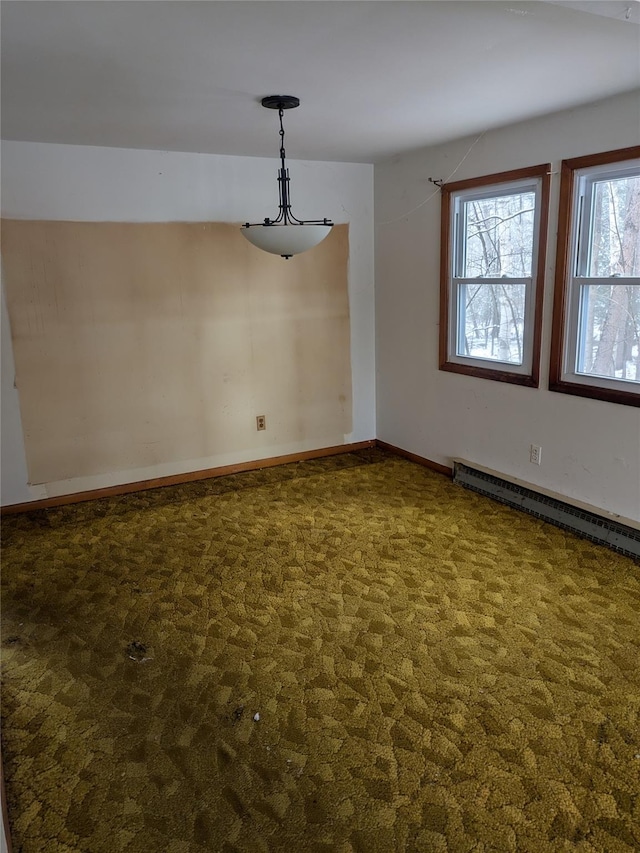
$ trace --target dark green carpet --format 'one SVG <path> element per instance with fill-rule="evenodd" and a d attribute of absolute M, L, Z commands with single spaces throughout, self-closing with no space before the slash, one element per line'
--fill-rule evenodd
<path fill-rule="evenodd" d="M 3 745 L 14 850 L 23 853 L 161 853 L 268 851 L 339 853 L 542 851 L 633 851 L 640 850 L 640 687 L 640 571 L 633 561 L 450 484 L 447 479 L 399 458 L 372 451 L 5 519 L 3 527 L 2 633 Z"/>

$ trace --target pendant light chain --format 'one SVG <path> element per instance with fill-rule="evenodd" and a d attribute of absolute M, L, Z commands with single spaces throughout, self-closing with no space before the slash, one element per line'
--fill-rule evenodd
<path fill-rule="evenodd" d="M 290 224 L 291 205 L 289 195 L 289 176 L 286 167 L 286 156 L 284 143 L 285 133 L 283 122 L 284 109 L 280 105 L 279 110 L 280 132 L 279 130 L 280 140 L 280 152 L 281 166 L 279 179 L 280 189 L 280 212 L 276 222 L 282 219 L 284 224 Z"/>
<path fill-rule="evenodd" d="M 279 134 L 281 138 L 280 153 L 282 162 L 284 163 L 285 155 L 284 141 L 285 133 L 283 122 L 284 111 L 282 107 L 280 107 L 279 111 L 280 129 Z"/>

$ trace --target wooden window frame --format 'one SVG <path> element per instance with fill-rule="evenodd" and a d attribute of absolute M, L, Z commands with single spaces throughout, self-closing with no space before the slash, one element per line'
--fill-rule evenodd
<path fill-rule="evenodd" d="M 574 382 L 563 377 L 564 368 L 568 305 L 570 294 L 573 230 L 574 193 L 576 184 L 575 173 L 582 169 L 626 162 L 640 157 L 640 145 L 626 148 L 564 160 L 561 165 L 560 196 L 552 329 L 549 380 L 549 390 L 562 393 L 626 405 L 640 407 L 640 391 L 626 391 L 621 389 Z"/>
<path fill-rule="evenodd" d="M 442 186 L 440 268 L 440 309 L 439 366 L 440 370 L 529 387 L 539 387 L 539 377 L 545 270 L 549 207 L 551 165 L 549 163 L 450 183 Z M 531 371 L 527 373 L 518 373 L 482 364 L 464 364 L 449 360 L 450 323 L 458 319 L 451 317 L 450 288 L 452 257 L 452 247 L 451 200 L 454 193 L 465 190 L 515 182 L 529 178 L 540 179 L 540 204 L 537 249 L 534 256 L 535 270 L 531 270 L 534 290 L 533 317 L 525 327 L 532 336 L 532 354 Z"/>

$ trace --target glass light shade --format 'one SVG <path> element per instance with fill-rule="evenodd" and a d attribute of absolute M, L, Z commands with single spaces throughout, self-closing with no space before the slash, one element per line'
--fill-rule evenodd
<path fill-rule="evenodd" d="M 328 236 L 332 226 L 321 224 L 284 224 L 282 225 L 254 225 L 248 228 L 244 226 L 241 230 L 246 239 L 258 248 L 267 252 L 282 256 L 291 256 L 305 251 L 317 245 Z"/>

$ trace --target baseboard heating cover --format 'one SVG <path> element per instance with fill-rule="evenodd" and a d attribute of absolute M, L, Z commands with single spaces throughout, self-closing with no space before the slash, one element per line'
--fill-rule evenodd
<path fill-rule="evenodd" d="M 640 558 L 640 529 L 600 515 L 586 507 L 572 504 L 538 491 L 533 487 L 474 466 L 465 460 L 454 460 L 454 482 L 512 507 L 520 509 L 536 517 L 600 544 L 607 546 L 620 553 L 635 558 Z"/>

